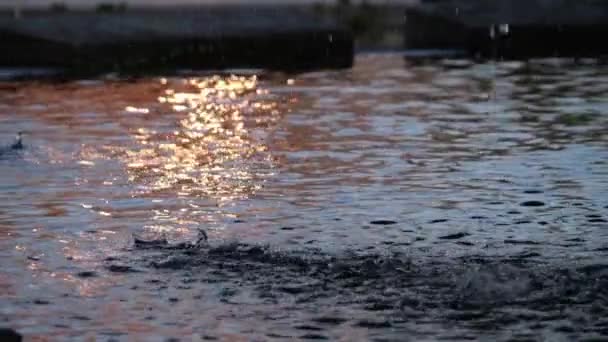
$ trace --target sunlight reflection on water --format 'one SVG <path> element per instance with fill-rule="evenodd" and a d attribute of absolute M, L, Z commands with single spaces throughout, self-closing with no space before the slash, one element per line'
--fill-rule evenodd
<path fill-rule="evenodd" d="M 136 148 L 124 151 L 124 157 L 128 170 L 129 180 L 138 185 L 136 196 L 150 197 L 160 193 L 173 194 L 178 197 L 188 199 L 187 205 L 179 210 L 183 213 L 187 211 L 194 215 L 199 214 L 204 217 L 205 213 L 196 209 L 200 208 L 199 198 L 215 202 L 219 209 L 237 200 L 244 200 L 260 189 L 266 178 L 273 175 L 273 158 L 267 147 L 267 139 L 273 127 L 281 118 L 276 99 L 265 90 L 259 87 L 257 77 L 212 76 L 169 82 L 165 78 L 160 82 L 168 85 L 163 95 L 158 97 L 159 103 L 168 104 L 179 119 L 178 127 L 172 132 L 151 130 L 144 127 L 138 128 L 134 137 L 138 144 Z M 164 231 L 188 222 L 174 218 L 167 212 L 156 211 L 155 217 L 160 222 L 174 221 L 170 225 L 164 224 L 148 226 L 151 230 Z M 210 220 L 217 219 L 212 215 L 207 215 Z"/>
<path fill-rule="evenodd" d="M 255 77 L 248 79 L 234 77 L 226 78 L 215 77 L 210 79 L 198 80 L 193 79 L 188 82 L 196 91 L 167 89 L 166 96 L 159 97 L 160 103 L 169 103 L 176 112 L 183 112 L 185 117 L 179 123 L 179 128 L 172 133 L 158 132 L 144 128 L 139 128 L 135 138 L 142 147 L 138 150 L 125 152 L 131 182 L 152 180 L 145 191 L 165 190 L 171 188 L 179 195 L 188 196 L 197 195 L 216 198 L 222 202 L 241 197 L 245 198 L 259 187 L 252 183 L 253 177 L 262 175 L 251 171 L 248 163 L 263 162 L 271 162 L 263 137 L 253 137 L 245 127 L 244 115 L 251 120 L 255 118 L 256 123 L 272 124 L 278 120 L 279 115 L 274 102 L 266 101 L 258 95 Z"/>

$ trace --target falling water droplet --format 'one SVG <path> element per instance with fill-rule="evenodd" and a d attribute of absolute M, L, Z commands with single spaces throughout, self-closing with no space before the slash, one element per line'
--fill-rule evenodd
<path fill-rule="evenodd" d="M 505 35 L 505 36 L 509 34 L 510 30 L 509 24 L 500 24 L 499 27 L 499 32 L 501 35 Z"/>

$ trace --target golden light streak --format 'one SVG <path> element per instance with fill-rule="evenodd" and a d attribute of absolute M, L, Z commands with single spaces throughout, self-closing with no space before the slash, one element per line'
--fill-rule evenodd
<path fill-rule="evenodd" d="M 220 207 L 237 200 L 244 200 L 260 189 L 268 175 L 272 175 L 273 159 L 266 144 L 266 138 L 272 133 L 272 127 L 281 119 L 281 111 L 276 97 L 260 87 L 258 77 L 226 76 L 215 75 L 201 78 L 191 78 L 183 80 L 161 79 L 160 83 L 167 87 L 158 98 L 158 102 L 171 112 L 171 116 L 177 119 L 175 128 L 165 131 L 142 127 L 132 132 L 138 147 L 124 151 L 124 160 L 130 181 L 139 184 L 137 196 L 164 196 L 182 198 L 194 203 L 197 199 L 213 200 Z M 179 222 L 176 217 L 184 217 L 184 210 L 175 213 L 156 212 L 153 219 L 159 223 L 146 228 L 161 233 L 183 229 L 183 225 L 196 224 L 196 220 Z M 196 207 L 187 206 L 185 210 L 190 211 Z"/>

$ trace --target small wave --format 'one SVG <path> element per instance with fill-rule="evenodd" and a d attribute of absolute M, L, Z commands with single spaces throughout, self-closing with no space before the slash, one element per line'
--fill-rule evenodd
<path fill-rule="evenodd" d="M 458 322 L 480 330 L 493 329 L 536 321 L 540 326 L 553 325 L 554 330 L 572 326 L 575 332 L 594 332 L 601 335 L 607 333 L 593 323 L 593 317 L 608 314 L 608 266 L 596 264 L 587 265 L 542 263 L 527 257 L 436 259 L 425 257 L 416 258 L 413 254 L 376 254 L 351 251 L 338 254 L 327 253 L 318 249 L 283 251 L 265 245 L 251 245 L 237 242 L 197 246 L 189 244 L 170 245 L 163 241 L 135 245 L 135 253 L 152 249 L 155 253 L 152 260 L 147 259 L 141 267 L 153 272 L 160 269 L 171 272 L 187 271 L 202 275 L 201 282 L 232 284 L 237 287 L 248 286 L 254 289 L 253 293 L 262 298 L 286 299 L 295 297 L 296 303 L 320 305 L 331 302 L 338 302 L 373 312 L 380 311 L 392 317 L 433 317 L 443 323 Z"/>
<path fill-rule="evenodd" d="M 6 146 L 0 146 L 0 160 L 7 160 L 18 159 L 22 157 L 23 155 L 23 149 L 16 149 L 14 148 L 10 145 Z"/>

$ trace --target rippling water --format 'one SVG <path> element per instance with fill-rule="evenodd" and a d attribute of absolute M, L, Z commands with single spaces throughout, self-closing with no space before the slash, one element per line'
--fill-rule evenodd
<path fill-rule="evenodd" d="M 16 131 L 25 131 L 25 150 L 0 149 L 0 326 L 10 326 L 34 338 L 158 339 L 199 337 L 220 340 L 306 338 L 355 340 L 500 338 L 559 339 L 608 336 L 608 266 L 605 261 L 608 250 L 608 67 L 593 61 L 542 60 L 529 62 L 409 61 L 396 54 L 358 56 L 354 69 L 292 75 L 262 72 L 122 80 L 108 79 L 62 82 L 0 82 L 0 143 L 9 146 Z M 190 247 L 201 236 L 200 230 L 207 232 L 209 243 Z"/>

